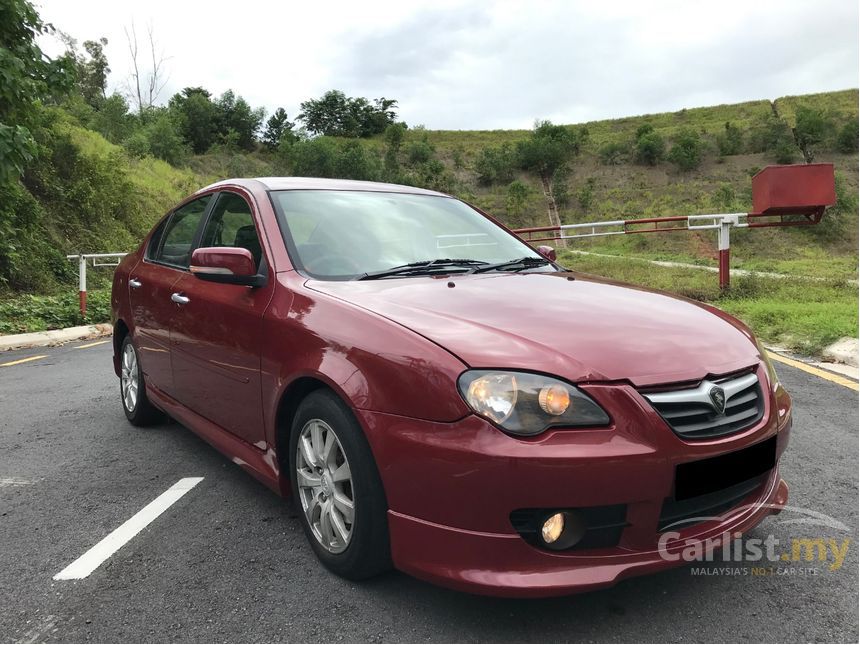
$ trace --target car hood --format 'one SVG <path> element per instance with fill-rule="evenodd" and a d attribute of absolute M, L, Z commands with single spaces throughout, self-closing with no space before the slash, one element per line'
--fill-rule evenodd
<path fill-rule="evenodd" d="M 707 376 L 731 372 L 756 364 L 761 359 L 750 333 L 742 323 L 711 307 L 667 294 L 573 273 L 502 273 L 362 281 L 308 281 L 306 286 L 385 316 L 450 351 L 470 367 L 520 369 L 550 373 L 575 381 L 627 380 L 637 386 L 701 379 Z"/>

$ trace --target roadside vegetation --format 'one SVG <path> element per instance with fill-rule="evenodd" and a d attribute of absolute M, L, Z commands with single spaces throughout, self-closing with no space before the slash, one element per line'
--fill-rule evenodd
<path fill-rule="evenodd" d="M 279 108 L 269 115 L 232 90 L 218 95 L 195 85 L 168 97 L 158 95 L 167 72 L 165 59 L 131 30 L 130 42 L 140 54 L 126 94 L 108 93 L 106 42 L 95 33 L 81 43 L 60 32 L 67 54 L 51 61 L 39 49 L 34 35 L 51 32 L 27 0 L 9 0 L 0 31 L 10 55 L 0 59 L 0 184 L 0 334 L 76 322 L 76 266 L 64 258 L 66 253 L 128 251 L 171 205 L 201 185 L 233 176 L 299 175 L 389 181 L 451 192 L 494 214 L 508 226 L 519 227 L 674 214 L 746 211 L 751 205 L 750 177 L 767 164 L 828 161 L 836 165 L 838 204 L 817 227 L 732 232 L 732 267 L 794 275 L 797 280 L 747 282 L 735 279 L 730 294 L 716 294 L 716 277 L 709 272 L 666 269 L 621 259 L 575 256 L 574 266 L 712 301 L 743 317 L 762 335 L 814 352 L 836 334 L 857 336 L 856 292 L 858 229 L 858 96 L 857 89 L 569 125 L 538 121 L 532 130 L 480 131 L 436 131 L 401 120 L 396 99 L 353 97 L 335 89 L 301 102 L 296 115 Z M 567 248 L 629 258 L 660 259 L 715 266 L 717 253 L 713 234 L 626 235 L 569 242 Z M 100 316 L 98 290 L 108 286 L 110 270 L 91 270 L 91 316 Z M 803 276 L 826 278 L 826 283 L 802 280 Z"/>

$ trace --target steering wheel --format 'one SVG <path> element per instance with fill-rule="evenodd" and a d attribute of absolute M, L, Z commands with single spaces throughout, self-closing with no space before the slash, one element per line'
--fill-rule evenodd
<path fill-rule="evenodd" d="M 312 273 L 328 275 L 337 275 L 358 274 L 363 272 L 355 261 L 345 256 L 332 253 L 329 253 L 314 257 L 305 261 L 306 268 Z"/>

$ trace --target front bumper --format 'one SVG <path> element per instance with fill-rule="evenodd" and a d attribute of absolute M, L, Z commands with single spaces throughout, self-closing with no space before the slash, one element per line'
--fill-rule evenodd
<path fill-rule="evenodd" d="M 780 388 L 765 397 L 765 412 L 759 424 L 731 436 L 696 442 L 681 440 L 631 385 L 582 385 L 614 418 L 610 428 L 549 431 L 535 438 L 513 438 L 473 415 L 453 423 L 437 423 L 360 410 L 356 410 L 373 451 L 387 495 L 392 556 L 396 568 L 420 578 L 468 592 L 512 596 L 541 596 L 565 594 L 612 585 L 622 578 L 676 566 L 683 561 L 665 558 L 658 548 L 658 525 L 663 502 L 673 496 L 675 465 L 736 451 L 776 436 L 776 463 L 787 445 L 790 426 L 790 397 Z M 584 508 L 625 504 L 626 521 L 617 544 L 610 547 L 554 552 L 531 545 L 513 529 L 511 511 L 532 508 Z M 759 487 L 718 519 L 679 529 L 680 537 L 666 549 L 671 553 L 694 541 L 714 540 L 725 533 L 746 532 L 786 504 L 788 488 L 775 465 Z M 768 383 L 765 373 L 759 373 L 761 384 Z"/>

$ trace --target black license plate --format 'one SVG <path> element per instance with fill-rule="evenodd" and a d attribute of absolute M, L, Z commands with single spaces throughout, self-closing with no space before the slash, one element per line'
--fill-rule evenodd
<path fill-rule="evenodd" d="M 715 457 L 676 465 L 675 482 L 675 500 L 683 500 L 714 492 L 735 485 L 766 473 L 774 467 L 776 462 L 776 435 L 770 439 L 740 450 Z"/>

